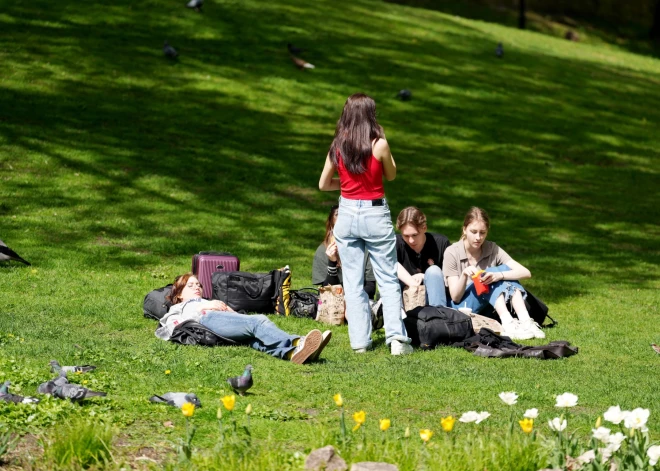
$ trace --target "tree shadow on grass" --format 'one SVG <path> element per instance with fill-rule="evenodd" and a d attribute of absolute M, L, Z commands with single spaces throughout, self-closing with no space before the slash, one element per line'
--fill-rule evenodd
<path fill-rule="evenodd" d="M 356 2 L 345 12 L 316 11 L 307 5 L 270 7 L 269 16 L 259 18 L 236 5 L 224 4 L 226 17 L 214 12 L 203 18 L 207 25 L 196 30 L 197 16 L 180 20 L 158 10 L 142 21 L 140 4 L 97 23 L 91 13 L 82 19 L 68 9 L 44 9 L 35 20 L 18 4 L 8 10 L 7 41 L 21 45 L 2 67 L 24 77 L 0 89 L 0 139 L 22 163 L 14 162 L 25 173 L 4 180 L 6 215 L 28 210 L 39 214 L 21 221 L 53 255 L 66 259 L 73 251 L 91 267 L 114 266 L 136 268 L 152 265 L 155 257 L 180 257 L 218 245 L 264 267 L 310 258 L 321 237 L 327 205 L 338 195 L 319 193 L 315 187 L 344 97 L 358 90 L 373 94 L 379 105 L 379 118 L 388 133 L 401 174 L 387 189 L 394 218 L 402 207 L 417 204 L 427 213 L 430 228 L 456 240 L 464 212 L 473 204 L 487 208 L 493 218 L 492 237 L 540 277 L 553 301 L 594 287 L 589 277 L 597 269 L 599 282 L 650 288 L 647 272 L 660 258 L 652 243 L 659 231 L 647 222 L 656 214 L 658 139 L 650 130 L 660 122 L 660 101 L 647 90 L 660 82 L 658 73 L 634 71 L 624 65 L 557 57 L 519 47 L 499 62 L 492 54 L 493 37 L 448 18 L 418 23 L 419 18 L 401 18 L 395 25 L 415 27 L 412 33 L 384 37 L 371 31 L 386 27 L 393 19 L 379 12 L 364 18 L 371 2 Z M 306 12 L 298 28 L 326 45 L 312 52 L 320 67 L 307 75 L 294 69 L 279 45 L 295 29 L 287 18 L 287 7 Z M 181 38 L 181 61 L 170 64 L 160 56 L 160 37 Z M 393 95 L 403 86 L 413 89 L 413 100 L 402 104 Z M 70 214 L 63 220 L 47 219 L 59 209 Z M 0 164 L 5 171 L 13 158 L 5 157 Z M 222 33 L 209 34 L 210 23 Z"/>

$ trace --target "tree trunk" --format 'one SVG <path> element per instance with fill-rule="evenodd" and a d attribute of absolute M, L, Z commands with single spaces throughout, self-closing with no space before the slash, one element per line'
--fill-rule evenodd
<path fill-rule="evenodd" d="M 656 1 L 655 9 L 653 17 L 653 23 L 650 32 L 650 39 L 657 41 L 660 41 L 660 0 Z"/>
<path fill-rule="evenodd" d="M 518 25 L 519 29 L 525 29 L 526 25 L 526 4 L 525 0 L 519 0 L 519 18 Z M 660 5 L 660 0 L 658 0 L 658 1 Z"/>

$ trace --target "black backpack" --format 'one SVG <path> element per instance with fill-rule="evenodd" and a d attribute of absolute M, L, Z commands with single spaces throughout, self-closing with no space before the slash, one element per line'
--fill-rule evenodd
<path fill-rule="evenodd" d="M 188 345 L 202 345 L 207 346 L 230 345 L 237 345 L 238 343 L 234 341 L 216 334 L 211 330 L 203 325 L 193 320 L 188 320 L 179 324 L 175 327 L 169 340 L 173 342 Z"/>
<path fill-rule="evenodd" d="M 409 336 L 412 340 L 412 344 L 426 350 L 434 348 L 438 345 L 447 345 L 464 340 L 474 335 L 471 317 L 455 309 L 444 307 L 425 306 L 416 308 L 407 312 L 407 317 L 404 322 Z"/>
<path fill-rule="evenodd" d="M 144 317 L 159 321 L 168 311 L 172 304 L 166 297 L 170 294 L 173 285 L 171 284 L 166 286 L 149 292 L 145 297 L 143 303 L 143 309 Z"/>
<path fill-rule="evenodd" d="M 290 314 L 295 317 L 304 317 L 314 319 L 316 319 L 318 310 L 319 294 L 319 290 L 315 288 L 303 288 L 298 290 L 292 290 L 289 292 L 290 296 Z"/>

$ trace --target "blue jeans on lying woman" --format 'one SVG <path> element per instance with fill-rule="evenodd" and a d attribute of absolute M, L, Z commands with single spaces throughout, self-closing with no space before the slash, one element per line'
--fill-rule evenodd
<path fill-rule="evenodd" d="M 286 354 L 295 348 L 291 342 L 301 337 L 297 335 L 291 335 L 281 330 L 264 315 L 249 315 L 241 314 L 231 311 L 206 311 L 206 314 L 202 316 L 199 322 L 218 335 L 240 343 L 246 344 L 254 349 L 282 359 L 286 359 Z"/>
<path fill-rule="evenodd" d="M 461 307 L 471 308 L 473 313 L 478 313 L 489 305 L 494 307 L 496 301 L 501 294 L 504 294 L 504 298 L 505 302 L 509 300 L 516 290 L 520 290 L 524 299 L 527 293 L 520 283 L 516 281 L 504 280 L 489 284 L 489 291 L 481 295 L 477 295 L 473 282 L 469 279 L 464 295 L 458 304 L 451 300 L 451 307 L 457 309 Z M 497 267 L 490 267 L 485 270 L 487 272 L 503 272 L 511 270 L 507 265 L 502 265 Z"/>

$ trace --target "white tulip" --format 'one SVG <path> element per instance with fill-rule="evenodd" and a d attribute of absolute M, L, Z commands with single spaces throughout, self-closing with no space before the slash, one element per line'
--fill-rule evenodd
<path fill-rule="evenodd" d="M 474 422 L 477 424 L 478 424 L 486 419 L 490 416 L 490 413 L 486 412 L 487 411 L 483 411 L 479 413 L 476 421 Z"/>
<path fill-rule="evenodd" d="M 504 403 L 508 405 L 512 405 L 516 404 L 518 397 L 518 395 L 514 392 L 500 392 L 499 397 Z"/>
<path fill-rule="evenodd" d="M 613 451 L 608 447 L 604 448 L 599 448 L 598 450 L 601 456 L 601 462 L 604 463 L 608 461 L 611 457 L 613 453 Z"/>
<path fill-rule="evenodd" d="M 526 411 L 524 415 L 525 418 L 534 419 L 536 419 L 538 416 L 538 409 L 534 408 L 526 410 Z"/>
<path fill-rule="evenodd" d="M 582 464 L 587 464 L 591 462 L 595 459 L 595 451 L 593 450 L 588 450 L 588 451 L 577 457 L 576 460 Z"/>
<path fill-rule="evenodd" d="M 647 453 L 650 459 L 650 465 L 654 467 L 660 458 L 660 447 L 659 445 L 655 445 L 648 448 Z"/>
<path fill-rule="evenodd" d="M 459 419 L 460 422 L 467 423 L 474 422 L 479 418 L 479 414 L 475 411 L 469 411 L 462 414 L 462 415 Z"/>
<path fill-rule="evenodd" d="M 624 434 L 620 432 L 616 432 L 615 434 L 611 434 L 608 439 L 608 443 L 611 445 L 616 445 L 616 450 L 619 450 L 618 449 L 622 443 L 626 438 Z"/>
<path fill-rule="evenodd" d="M 567 426 L 567 422 L 565 418 L 562 422 L 562 420 L 558 417 L 557 417 L 547 422 L 551 430 L 559 432 L 563 431 Z"/>
<path fill-rule="evenodd" d="M 624 421 L 624 426 L 629 429 L 639 429 L 643 432 L 647 431 L 646 423 L 648 420 L 650 413 L 649 409 L 636 408 L 625 416 Z"/>
<path fill-rule="evenodd" d="M 596 429 L 592 429 L 592 434 L 593 438 L 605 443 L 609 443 L 610 431 L 611 430 L 605 427 L 599 427 Z"/>
<path fill-rule="evenodd" d="M 566 393 L 556 396 L 556 402 L 555 407 L 560 407 L 565 408 L 572 407 L 576 406 L 578 401 L 578 397 L 571 393 L 566 392 Z"/>
<path fill-rule="evenodd" d="M 614 424 L 620 424 L 624 419 L 627 412 L 621 410 L 619 406 L 611 406 L 603 415 L 603 419 Z"/>

